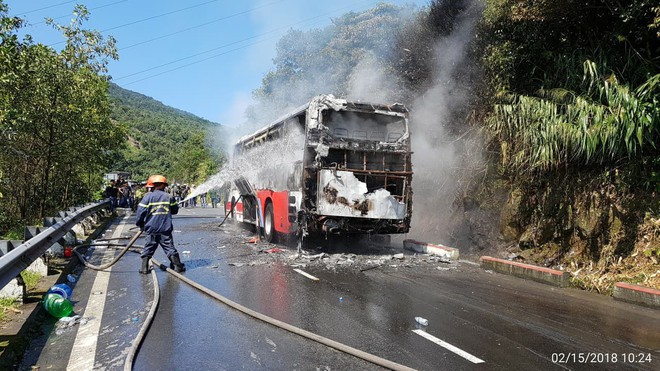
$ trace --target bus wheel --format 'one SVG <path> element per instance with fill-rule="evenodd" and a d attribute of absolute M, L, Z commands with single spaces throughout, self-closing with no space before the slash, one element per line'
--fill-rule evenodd
<path fill-rule="evenodd" d="M 274 224 L 273 207 L 272 203 L 268 203 L 265 208 L 264 223 L 264 237 L 265 241 L 269 243 L 274 242 L 276 233 L 275 231 Z"/>
<path fill-rule="evenodd" d="M 231 209 L 230 207 L 229 217 L 232 219 L 234 219 L 234 215 L 236 204 L 236 200 L 234 196 L 232 196 L 231 201 L 231 205 L 230 203 Z"/>

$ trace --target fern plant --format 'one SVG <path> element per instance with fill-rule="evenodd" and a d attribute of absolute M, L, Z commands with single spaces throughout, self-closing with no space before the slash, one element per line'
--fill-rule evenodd
<path fill-rule="evenodd" d="M 632 89 L 621 83 L 612 75 L 605 77 L 601 76 L 595 63 L 587 60 L 584 64 L 584 80 L 586 88 L 584 94 L 560 89 L 543 90 L 536 96 L 508 94 L 501 103 L 495 105 L 494 110 L 487 120 L 487 129 L 502 146 L 503 162 L 508 170 L 518 173 L 549 171 L 562 167 L 612 163 L 630 160 L 647 153 L 655 153 L 658 149 L 656 144 L 660 127 L 660 74 L 654 75 L 638 88 Z"/>

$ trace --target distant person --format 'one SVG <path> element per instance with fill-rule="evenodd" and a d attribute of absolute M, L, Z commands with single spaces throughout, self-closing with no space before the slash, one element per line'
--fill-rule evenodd
<path fill-rule="evenodd" d="M 190 206 L 193 206 L 191 207 L 195 208 L 197 204 L 197 196 L 195 195 L 190 198 Z M 194 194 L 195 190 L 195 187 L 193 183 L 190 187 L 190 194 Z"/>
<path fill-rule="evenodd" d="M 147 190 L 145 186 L 147 182 L 143 182 L 138 185 L 136 185 L 134 193 L 134 206 L 133 211 L 137 211 L 137 206 L 141 201 L 147 192 Z"/>
<path fill-rule="evenodd" d="M 211 190 L 209 193 L 212 205 L 212 208 L 216 208 L 219 201 L 218 195 L 217 191 Z"/>
<path fill-rule="evenodd" d="M 110 180 L 110 184 L 106 187 L 103 194 L 105 198 L 109 198 L 110 200 L 110 211 L 112 214 L 115 210 L 117 201 L 117 194 L 118 190 L 115 186 L 115 180 Z"/>
<path fill-rule="evenodd" d="M 176 186 L 174 190 L 174 195 L 175 199 L 179 204 L 182 200 L 181 196 L 181 192 L 182 188 L 181 185 L 176 185 Z"/>
<path fill-rule="evenodd" d="M 186 200 L 189 193 L 189 187 L 185 184 L 183 185 L 182 196 L 182 200 L 185 200 L 184 204 L 184 207 L 188 207 L 189 205 L 189 200 Z"/>
<path fill-rule="evenodd" d="M 153 184 L 153 191 L 145 194 L 138 207 L 136 225 L 148 235 L 148 239 L 144 246 L 141 256 L 142 260 L 142 265 L 139 272 L 143 274 L 149 274 L 149 261 L 157 249 L 158 245 L 160 245 L 170 261 L 170 268 L 178 272 L 185 272 L 185 265 L 181 263 L 179 254 L 174 245 L 172 234 L 173 229 L 172 220 L 172 215 L 178 213 L 179 207 L 176 201 L 167 193 L 164 190 L 167 185 L 167 181 L 165 177 L 161 175 L 152 175 L 147 182 L 147 187 Z"/>
<path fill-rule="evenodd" d="M 207 206 L 207 193 L 204 193 L 199 196 L 200 197 L 200 201 L 202 208 L 206 208 Z"/>

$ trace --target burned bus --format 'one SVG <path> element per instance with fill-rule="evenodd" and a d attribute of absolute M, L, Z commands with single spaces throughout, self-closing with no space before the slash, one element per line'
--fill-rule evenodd
<path fill-rule="evenodd" d="M 233 182 L 225 209 L 234 220 L 260 226 L 266 241 L 273 241 L 277 236 L 319 234 L 393 234 L 408 232 L 412 213 L 412 170 L 408 110 L 401 104 L 390 105 L 348 101 L 328 95 L 318 96 L 292 113 L 253 133 L 239 139 L 235 144 L 232 165 L 237 175 Z"/>

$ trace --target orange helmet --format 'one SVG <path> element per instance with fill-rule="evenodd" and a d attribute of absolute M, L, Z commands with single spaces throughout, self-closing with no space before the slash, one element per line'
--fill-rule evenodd
<path fill-rule="evenodd" d="M 147 182 L 147 186 L 149 187 L 151 183 L 151 187 L 152 187 L 157 183 L 162 183 L 166 185 L 167 187 L 168 183 L 167 180 L 164 176 L 160 175 L 154 175 L 150 176 Z"/>

